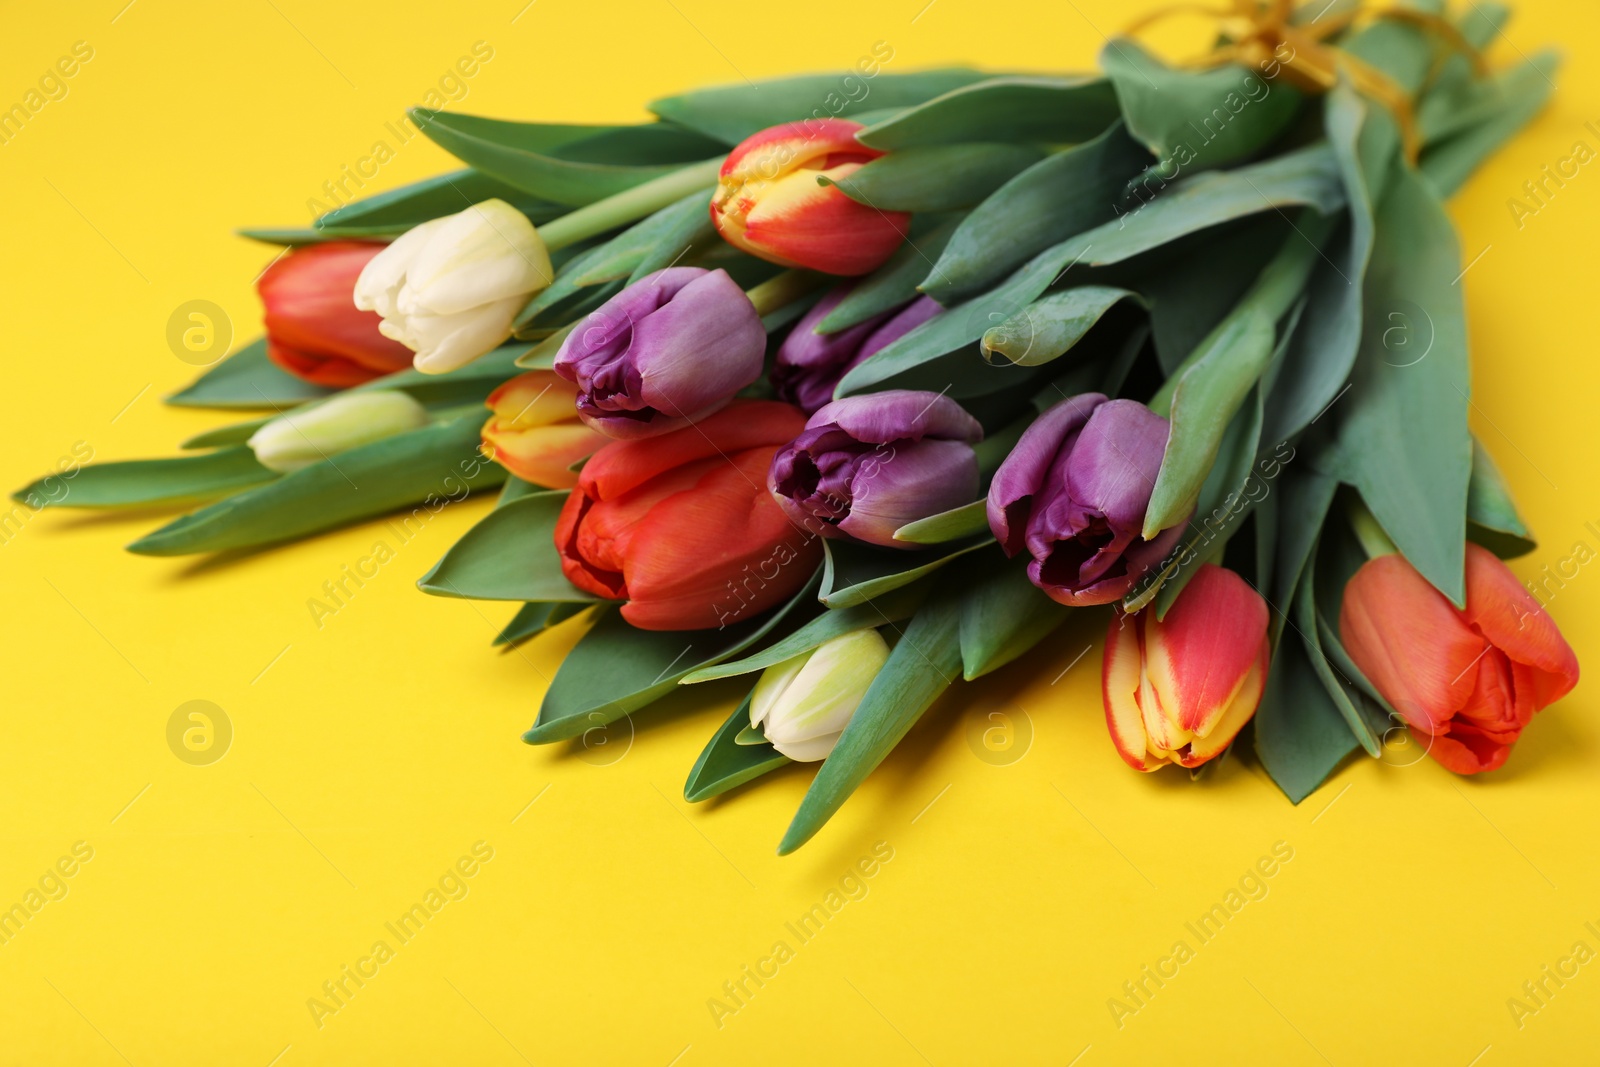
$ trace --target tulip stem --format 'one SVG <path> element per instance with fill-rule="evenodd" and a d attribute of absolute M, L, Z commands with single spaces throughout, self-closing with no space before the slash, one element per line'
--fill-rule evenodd
<path fill-rule="evenodd" d="M 789 269 L 747 290 L 746 294 L 760 316 L 766 316 L 801 298 L 816 288 L 821 279 L 815 272 L 799 269 Z"/>
<path fill-rule="evenodd" d="M 542 225 L 538 229 L 547 249 L 555 251 L 651 214 L 702 189 L 706 190 L 708 212 L 711 186 L 715 183 L 724 157 L 718 157 L 689 165 L 606 198 L 584 206 Z"/>
<path fill-rule="evenodd" d="M 1369 559 L 1383 555 L 1399 553 L 1399 549 L 1375 517 L 1358 496 L 1352 493 L 1346 505 L 1346 512 L 1356 536 Z"/>
<path fill-rule="evenodd" d="M 1332 233 L 1336 220 L 1334 216 L 1323 216 L 1308 207 L 1295 225 L 1296 233 L 1289 236 L 1279 251 L 1260 272 L 1256 280 L 1232 311 L 1193 350 L 1166 380 L 1147 405 L 1154 412 L 1163 416 L 1170 415 L 1173 396 L 1180 382 L 1188 371 L 1211 351 L 1216 340 L 1221 337 L 1241 318 L 1257 310 L 1275 325 L 1289 309 L 1304 289 L 1312 270 L 1318 263 L 1322 245 Z"/>

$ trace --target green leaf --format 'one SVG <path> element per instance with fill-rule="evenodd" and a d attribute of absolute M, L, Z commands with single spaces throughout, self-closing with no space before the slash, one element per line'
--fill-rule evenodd
<path fill-rule="evenodd" d="M 514 342 L 502 345 L 466 365 L 444 373 L 425 373 L 409 367 L 353 387 L 348 392 L 368 392 L 392 390 L 403 390 L 420 403 L 436 407 L 455 406 L 481 402 L 498 386 L 518 374 L 518 360 L 534 348 L 530 343 Z"/>
<path fill-rule="evenodd" d="M 1375 758 L 1382 754 L 1381 732 L 1374 731 L 1358 708 L 1359 696 L 1346 691 L 1347 682 L 1341 678 L 1329 661 L 1322 646 L 1315 594 L 1315 567 L 1309 567 L 1303 574 L 1294 604 L 1295 628 L 1300 639 L 1307 659 L 1331 700 L 1359 745 Z"/>
<path fill-rule="evenodd" d="M 1282 640 L 1282 632 L 1288 621 L 1287 615 L 1324 526 L 1338 485 L 1336 480 L 1304 466 L 1284 472 L 1277 487 L 1278 500 L 1276 547 L 1273 578 L 1262 590 L 1273 612 L 1272 637 L 1275 648 Z"/>
<path fill-rule="evenodd" d="M 679 684 L 694 684 L 751 673 L 810 651 L 835 638 L 858 631 L 896 623 L 910 617 L 923 600 L 927 590 L 918 584 L 893 590 L 879 597 L 849 607 L 825 611 L 785 637 L 753 654 L 694 671 L 684 676 Z"/>
<path fill-rule="evenodd" d="M 835 185 L 854 201 L 883 211 L 942 212 L 968 207 L 986 198 L 1023 170 L 1040 161 L 1046 153 L 1032 146 L 997 143 L 968 143 L 917 147 L 900 150 L 870 162 L 845 178 L 836 181 L 819 176 L 818 184 Z"/>
<path fill-rule="evenodd" d="M 277 416 L 269 415 L 258 418 L 227 425 L 203 432 L 186 439 L 180 443 L 179 447 L 184 450 L 208 449 L 245 443 L 256 431 Z"/>
<path fill-rule="evenodd" d="M 1115 91 L 1104 77 L 1006 76 L 988 79 L 954 90 L 860 131 L 856 138 L 866 145 L 886 151 L 897 151 L 923 145 L 944 145 L 976 140 L 1054 144 L 1073 144 L 1094 138 L 1119 117 Z"/>
<path fill-rule="evenodd" d="M 1560 57 L 1556 52 L 1547 51 L 1516 67 L 1494 77 L 1500 88 L 1500 102 L 1491 117 L 1426 149 L 1421 158 L 1421 171 L 1433 188 L 1443 197 L 1451 196 L 1480 164 L 1543 110 L 1554 90 L 1553 78 L 1560 65 Z"/>
<path fill-rule="evenodd" d="M 1288 635 L 1275 649 L 1263 697 L 1254 718 L 1255 751 L 1263 767 L 1293 803 L 1298 804 L 1318 788 L 1336 768 L 1359 745 L 1313 668 L 1298 635 Z"/>
<path fill-rule="evenodd" d="M 1342 84 L 1325 97 L 1324 125 L 1338 164 L 1349 207 L 1349 223 L 1330 245 L 1329 257 L 1318 262 L 1308 284 L 1308 305 L 1302 328 L 1268 378 L 1270 400 L 1265 435 L 1272 441 L 1286 440 L 1298 434 L 1332 402 L 1348 379 L 1359 347 L 1365 312 L 1361 297 L 1375 232 L 1373 211 L 1401 145 L 1397 125 L 1381 107 L 1367 104 L 1354 90 Z"/>
<path fill-rule="evenodd" d="M 1414 108 L 1418 133 L 1424 144 L 1434 142 L 1492 117 L 1492 112 L 1501 101 L 1501 88 L 1495 76 L 1479 77 L 1467 55 L 1456 53 L 1445 59 Z M 1464 38 L 1480 51 L 1485 50 L 1502 29 L 1511 12 L 1503 4 L 1475 4 L 1460 13 L 1455 21 Z"/>
<path fill-rule="evenodd" d="M 680 169 L 682 165 L 717 153 L 717 146 L 687 131 L 660 124 L 626 127 L 589 127 L 530 124 L 415 108 L 409 112 L 421 131 L 442 148 L 480 172 L 541 199 L 564 205 L 578 206 L 592 203 Z"/>
<path fill-rule="evenodd" d="M 1346 204 L 1336 156 L 1326 143 L 1319 143 L 1248 166 L 1224 172 L 1207 172 L 1173 183 L 1171 188 L 1118 218 L 1071 238 L 1056 248 L 1065 252 L 1065 261 L 1100 267 L 1120 262 L 1188 235 L 1240 218 L 1295 206 L 1309 207 L 1324 216 L 1332 215 Z M 1139 184 L 1148 191 L 1148 183 Z"/>
<path fill-rule="evenodd" d="M 340 237 L 383 236 L 398 235 L 424 222 L 459 212 L 472 205 L 490 199 L 501 199 L 529 216 L 536 224 L 552 219 L 566 210 L 564 206 L 532 197 L 514 187 L 471 169 L 464 169 L 433 177 L 343 205 L 319 217 L 313 225 L 318 233 Z"/>
<path fill-rule="evenodd" d="M 235 447 L 203 455 L 100 463 L 78 468 L 74 474 L 50 474 L 13 493 L 13 499 L 34 508 L 57 507 L 87 507 L 100 508 L 177 503 L 210 499 L 278 478 L 279 474 L 259 464 L 249 447 Z"/>
<path fill-rule="evenodd" d="M 585 287 L 579 281 L 589 270 L 603 263 L 607 254 L 607 245 L 600 245 L 587 251 L 576 257 L 557 272 L 552 284 L 534 295 L 518 314 L 513 325 L 515 331 L 522 332 L 532 325 L 545 312 L 558 306 Z M 563 318 L 563 324 L 572 320 Z"/>
<path fill-rule="evenodd" d="M 1474 437 L 1472 470 L 1469 483 L 1467 505 L 1468 535 L 1471 540 L 1489 549 L 1502 559 L 1515 558 L 1532 552 L 1538 545 L 1517 511 L 1509 490 L 1492 459 L 1478 440 Z"/>
<path fill-rule="evenodd" d="M 960 87 L 989 77 L 976 70 L 952 68 L 907 74 L 879 74 L 867 77 L 852 71 L 740 83 L 697 90 L 652 101 L 647 108 L 661 118 L 716 139 L 731 147 L 763 129 L 784 123 L 827 116 L 846 117 L 877 109 L 913 106 Z"/>
<path fill-rule="evenodd" d="M 982 355 L 991 363 L 1004 361 L 1017 366 L 1037 366 L 1059 358 L 1080 341 L 1113 307 L 1126 300 L 1143 305 L 1143 298 L 1130 290 L 1106 286 L 1080 286 L 1047 294 L 1001 324 L 986 330 L 981 339 Z M 993 359 L 996 352 L 1002 359 Z"/>
<path fill-rule="evenodd" d="M 1129 284 L 1143 295 L 1148 306 L 1157 356 L 1163 373 L 1171 375 L 1242 298 L 1291 232 L 1288 221 L 1275 212 L 1223 224 L 1208 234 L 1177 239 L 1181 253 L 1175 258 L 1154 251 L 1149 257 L 1158 261 Z"/>
<path fill-rule="evenodd" d="M 538 744 L 566 740 L 635 711 L 672 691 L 685 675 L 735 656 L 813 602 L 815 577 L 791 601 L 766 617 L 712 631 L 650 631 L 633 628 L 615 611 L 606 611 L 564 659 L 542 702 L 536 724 L 522 735 L 525 743 Z"/>
<path fill-rule="evenodd" d="M 589 605 L 579 602 L 530 602 L 524 604 L 512 619 L 497 635 L 492 644 L 497 647 L 511 645 L 542 632 L 585 610 Z"/>
<path fill-rule="evenodd" d="M 979 499 L 968 504 L 917 520 L 896 530 L 893 539 L 919 545 L 934 545 L 963 539 L 982 532 L 988 529 L 985 499 Z"/>
<path fill-rule="evenodd" d="M 294 248 L 325 243 L 331 241 L 344 239 L 343 235 L 326 233 L 315 229 L 288 227 L 255 227 L 237 229 L 233 231 L 239 236 L 266 244 Z"/>
<path fill-rule="evenodd" d="M 959 640 L 964 678 L 969 681 L 1004 666 L 1025 654 L 1064 622 L 1070 610 L 1050 599 L 1029 581 L 1026 557 L 1008 561 L 995 555 L 961 582 Z"/>
<path fill-rule="evenodd" d="M 839 609 L 861 604 L 914 581 L 946 565 L 961 556 L 994 543 L 986 528 L 983 535 L 923 551 L 885 548 L 842 539 L 824 539 L 825 561 L 819 598 L 830 608 Z"/>
<path fill-rule="evenodd" d="M 471 599 L 558 602 L 590 602 L 596 598 L 572 585 L 562 572 L 553 534 L 562 507 L 569 494 L 564 490 L 532 493 L 500 505 L 461 537 L 417 584 L 421 591 L 435 595 Z"/>
<path fill-rule="evenodd" d="M 1149 158 L 1118 122 L 1094 140 L 1043 159 L 1011 179 L 975 208 L 957 229 L 919 288 L 944 305 L 978 292 L 1050 246 L 1113 219 L 1117 202 L 1128 181 L 1142 169 Z"/>
<path fill-rule="evenodd" d="M 1160 531 L 1183 521 L 1195 507 L 1201 488 L 1212 469 L 1228 425 L 1270 362 L 1275 342 L 1274 322 L 1255 307 L 1243 304 L 1244 313 L 1231 316 L 1214 333 L 1180 379 L 1172 397 L 1169 435 L 1162 463 L 1146 513 L 1144 536 L 1150 540 Z"/>
<path fill-rule="evenodd" d="M 846 374 L 835 391 L 837 398 L 868 391 L 884 382 L 976 342 L 989 327 L 1008 320 L 1044 292 L 1069 261 L 1072 253 L 1064 243 L 1041 253 L 996 288 L 933 317 L 873 355 Z"/>
<path fill-rule="evenodd" d="M 664 266 L 683 254 L 693 244 L 704 241 L 715 233 L 709 214 L 710 188 L 693 193 L 647 217 L 605 244 L 574 280 L 576 286 L 588 286 L 620 279 L 637 280 L 641 266 L 658 261 Z M 661 268 L 652 266 L 646 273 Z"/>
<path fill-rule="evenodd" d="M 1181 564 L 1156 579 L 1160 586 L 1155 603 L 1156 619 L 1162 619 L 1203 562 L 1217 562 L 1229 539 L 1236 533 L 1262 496 L 1251 494 L 1263 418 L 1260 389 L 1255 390 L 1252 401 L 1242 404 L 1225 429 L 1216 459 L 1201 488 L 1194 516 L 1190 519 L 1181 551 L 1172 554 Z M 1126 610 L 1136 610 L 1147 598 L 1132 595 L 1125 600 Z M 1271 489 L 1260 482 L 1263 494 Z"/>
<path fill-rule="evenodd" d="M 1404 555 L 1432 584 L 1459 606 L 1464 603 L 1465 518 L 1473 449 L 1467 426 L 1468 382 L 1465 316 L 1458 279 L 1460 265 L 1454 228 L 1435 194 L 1416 172 L 1399 163 L 1377 215 L 1377 236 L 1363 294 L 1368 317 L 1349 393 L 1332 409 L 1338 444 L 1327 460 L 1330 472 L 1357 486 L 1365 503 Z"/>
<path fill-rule="evenodd" d="M 917 286 L 930 266 L 936 261 L 961 220 L 954 216 L 925 234 L 919 235 L 915 218 L 911 237 L 884 265 L 855 284 L 849 293 L 815 328 L 820 333 L 837 332 L 904 305 L 918 296 Z"/>
<path fill-rule="evenodd" d="M 1303 96 L 1292 88 L 1266 79 L 1256 72 L 1233 63 L 1203 71 L 1170 68 L 1129 37 L 1110 40 L 1100 54 L 1101 66 L 1114 86 L 1128 130 L 1159 159 L 1169 179 L 1179 170 L 1215 169 L 1254 156 L 1282 134 L 1295 115 Z"/>
<path fill-rule="evenodd" d="M 498 486 L 506 476 L 504 469 L 478 454 L 482 417 L 474 413 L 358 447 L 218 502 L 164 526 L 128 546 L 129 552 L 165 556 L 217 551 L 291 540 L 390 512 L 409 505 L 422 505 L 432 514 L 474 489 Z"/>
<path fill-rule="evenodd" d="M 736 739 L 749 725 L 749 708 L 751 697 L 747 695 L 724 724 L 716 731 L 701 753 L 689 774 L 684 787 L 684 798 L 692 804 L 721 794 L 791 762 L 768 742 L 748 746 Z"/>
<path fill-rule="evenodd" d="M 169 405 L 234 409 L 256 409 L 290 407 L 309 400 L 333 395 L 335 390 L 308 383 L 279 368 L 267 358 L 265 338 L 260 338 L 236 351 L 208 370 L 182 391 L 164 398 Z"/>
<path fill-rule="evenodd" d="M 954 681 L 962 664 L 959 636 L 960 610 L 955 596 L 941 595 L 929 600 L 916 614 L 870 687 L 808 790 L 778 849 L 780 855 L 790 854 L 809 840 L 890 752 L 927 709 Z"/>

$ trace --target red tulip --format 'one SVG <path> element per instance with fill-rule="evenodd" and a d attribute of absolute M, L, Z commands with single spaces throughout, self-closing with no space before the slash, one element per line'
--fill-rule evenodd
<path fill-rule="evenodd" d="M 692 425 L 653 438 L 612 442 L 589 459 L 559 517 L 554 536 L 567 578 L 581 589 L 607 599 L 626 600 L 621 613 L 630 624 L 646 630 L 700 630 L 743 622 L 792 597 L 811 576 L 821 555 L 820 542 L 794 527 L 766 489 L 766 474 L 776 450 L 803 430 L 806 416 L 793 406 L 771 401 L 737 401 Z"/>
<path fill-rule="evenodd" d="M 353 301 L 356 280 L 367 263 L 386 246 L 374 242 L 334 241 L 295 249 L 271 265 L 258 281 L 258 291 L 265 306 L 264 323 L 267 335 L 267 355 L 276 365 L 302 379 L 327 387 L 346 388 L 412 365 L 412 352 L 404 345 L 379 333 L 380 318 L 375 312 L 357 310 Z"/>
<path fill-rule="evenodd" d="M 482 428 L 482 452 L 522 480 L 547 488 L 570 488 L 578 484 L 578 474 L 569 468 L 607 443 L 608 437 L 578 421 L 577 388 L 548 370 L 530 370 L 498 386 L 484 403 L 494 414 Z"/>
<path fill-rule="evenodd" d="M 1419 741 L 1445 768 L 1463 775 L 1499 768 L 1534 713 L 1570 692 L 1579 678 L 1577 658 L 1550 617 L 1501 560 L 1477 544 L 1466 545 L 1466 608 L 1458 610 L 1399 554 L 1385 554 L 1367 561 L 1346 585 L 1340 616 L 1340 635 L 1352 660 L 1406 721 Z"/>
<path fill-rule="evenodd" d="M 711 200 L 711 218 L 723 238 L 740 249 L 786 267 L 804 267 L 836 275 L 862 275 L 885 262 L 901 244 L 909 228 L 909 213 L 885 212 L 850 199 L 837 186 L 821 184 L 819 178 L 841 180 L 885 153 L 857 143 L 854 134 L 864 126 L 846 119 L 800 120 L 766 129 L 746 139 L 729 154 L 720 172 L 719 185 Z"/>
<path fill-rule="evenodd" d="M 1262 695 L 1269 665 L 1268 610 L 1264 599 L 1235 572 L 1204 563 L 1160 621 L 1152 608 L 1130 616 L 1119 612 L 1110 625 L 1103 661 L 1103 701 L 1111 737 L 1122 759 L 1137 770 L 1151 771 L 1172 762 L 1192 769 L 1221 753 L 1255 712 Z"/>

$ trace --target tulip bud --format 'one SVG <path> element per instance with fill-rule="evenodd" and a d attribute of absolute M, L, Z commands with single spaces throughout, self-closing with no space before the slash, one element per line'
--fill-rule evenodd
<path fill-rule="evenodd" d="M 1151 771 L 1172 762 L 1193 769 L 1221 753 L 1254 714 L 1262 696 L 1269 664 L 1268 612 L 1265 600 L 1235 573 L 1212 564 L 1203 564 L 1159 621 L 1151 608 L 1132 616 L 1118 612 L 1108 632 L 1103 662 L 1103 700 L 1109 732 L 1121 758 L 1136 770 Z"/>
<path fill-rule="evenodd" d="M 867 629 L 835 637 L 813 650 L 765 668 L 754 688 L 750 704 L 751 725 L 763 731 L 768 741 L 782 754 L 797 762 L 817 762 L 827 757 L 889 655 L 889 647 L 877 630 Z"/>
<path fill-rule="evenodd" d="M 303 380 L 331 388 L 346 388 L 409 366 L 412 353 L 403 345 L 382 335 L 379 316 L 356 308 L 351 302 L 358 277 L 370 261 L 384 250 L 381 244 L 352 241 L 334 241 L 295 249 L 278 259 L 265 270 L 256 284 L 265 309 L 266 351 L 271 362 Z"/>
<path fill-rule="evenodd" d="M 569 468 L 608 442 L 604 435 L 580 423 L 575 404 L 578 390 L 549 370 L 532 370 L 500 385 L 487 397 L 486 406 L 495 413 L 482 428 L 482 452 L 522 480 L 550 489 L 571 488 L 577 484 L 578 474 Z"/>
<path fill-rule="evenodd" d="M 892 390 L 833 401 L 812 415 L 800 435 L 777 452 L 768 475 L 768 489 L 796 525 L 826 537 L 848 537 L 882 546 L 912 549 L 920 546 L 893 539 L 895 531 L 909 523 L 974 501 L 979 493 L 979 468 L 972 444 L 982 440 L 982 427 L 958 403 L 939 393 L 908 390 Z"/>
<path fill-rule="evenodd" d="M 1144 574 L 1179 543 L 1185 524 L 1181 522 L 1147 542 L 1141 536 L 1144 517 L 1162 460 L 1169 431 L 1169 422 L 1135 401 L 1088 393 L 1065 399 L 1046 411 L 1027 429 L 995 475 L 988 494 L 989 527 L 1009 557 L 1026 548 L 1033 558 L 1027 571 L 1032 582 L 1053 599 L 1070 606 L 1105 604 L 1124 597 Z"/>
<path fill-rule="evenodd" d="M 783 266 L 808 268 L 836 275 L 861 275 L 878 268 L 900 245 L 909 229 L 910 214 L 884 211 L 854 201 L 833 185 L 820 184 L 819 177 L 839 181 L 885 153 L 857 143 L 854 134 L 864 126 L 845 119 L 829 118 L 796 121 L 758 132 L 733 149 L 723 165 L 710 208 L 713 222 L 724 240 L 749 253 Z"/>
<path fill-rule="evenodd" d="M 612 441 L 589 458 L 559 516 L 554 536 L 564 575 L 579 588 L 603 598 L 626 601 L 620 613 L 634 627 L 652 630 L 718 629 L 750 620 L 790 598 L 812 577 L 821 554 L 819 542 L 795 529 L 759 481 L 777 447 L 802 429 L 804 415 L 788 405 L 770 401 L 739 401 L 690 426 L 648 440 Z"/>
<path fill-rule="evenodd" d="M 511 334 L 513 321 L 529 296 L 549 286 L 554 274 L 543 240 L 525 215 L 500 199 L 489 199 L 455 214 L 421 223 L 392 242 L 363 269 L 354 291 L 355 307 L 377 311 L 382 317 L 381 332 L 415 351 L 415 369 L 425 373 L 442 373 L 459 368 L 503 343 Z"/>
<path fill-rule="evenodd" d="M 770 378 L 777 396 L 811 414 L 830 401 L 840 380 L 850 370 L 943 310 L 933 298 L 923 297 L 833 334 L 817 334 L 814 329 L 849 295 L 852 285 L 834 288 L 797 323 L 777 351 Z"/>
<path fill-rule="evenodd" d="M 373 391 L 341 394 L 302 411 L 293 411 L 275 418 L 254 432 L 247 442 L 261 464 L 274 471 L 289 472 L 304 468 L 334 455 L 394 435 L 428 425 L 429 417 L 422 405 L 402 391 Z"/>
<path fill-rule="evenodd" d="M 587 317 L 566 337 L 554 361 L 554 373 L 577 386 L 577 413 L 587 425 L 615 439 L 634 439 L 673 431 L 718 409 L 761 376 L 767 336 L 751 301 L 725 271 L 680 266 L 655 272 L 623 290 Z"/>
<path fill-rule="evenodd" d="M 1346 584 L 1339 622 L 1341 638 L 1353 662 L 1409 725 L 1415 737 L 1434 759 L 1456 774 L 1472 774 L 1499 768 L 1535 713 L 1570 692 L 1580 676 L 1576 656 L 1549 615 L 1502 561 L 1477 544 L 1467 544 L 1465 560 L 1466 608 L 1458 609 L 1398 553 L 1380 555 L 1366 562 Z"/>

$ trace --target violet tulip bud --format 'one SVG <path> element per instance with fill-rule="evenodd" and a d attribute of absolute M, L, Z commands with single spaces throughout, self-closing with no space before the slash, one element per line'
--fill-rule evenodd
<path fill-rule="evenodd" d="M 680 266 L 655 272 L 623 290 L 587 317 L 567 337 L 554 360 L 555 373 L 578 387 L 577 410 L 584 423 L 614 439 L 635 439 L 670 432 L 720 408 L 761 376 L 767 337 L 752 302 L 725 271 Z"/>
<path fill-rule="evenodd" d="M 1146 542 L 1140 533 L 1168 438 L 1169 422 L 1135 401 L 1088 393 L 1065 399 L 1045 412 L 1028 428 L 996 474 L 988 494 L 988 520 L 995 537 L 1010 557 L 1026 548 L 1032 557 L 1028 570 L 1031 581 L 1053 599 L 1069 607 L 1102 604 L 1123 598 L 1146 572 L 1171 551 L 1182 537 L 1182 522 Z"/>
<path fill-rule="evenodd" d="M 834 389 L 847 372 L 944 309 L 932 298 L 924 296 L 851 327 L 829 334 L 818 334 L 815 329 L 848 295 L 853 287 L 848 285 L 834 288 L 797 323 L 778 350 L 770 377 L 777 396 L 811 414 L 832 400 Z"/>
<path fill-rule="evenodd" d="M 768 477 L 768 487 L 794 523 L 821 536 L 850 538 L 882 546 L 911 549 L 919 546 L 893 539 L 895 531 L 909 523 L 969 503 L 979 496 L 979 469 L 972 445 L 982 439 L 982 429 L 974 418 L 947 396 L 926 391 L 891 390 L 841 399 L 825 405 L 810 417 L 803 432 L 775 454 Z"/>

